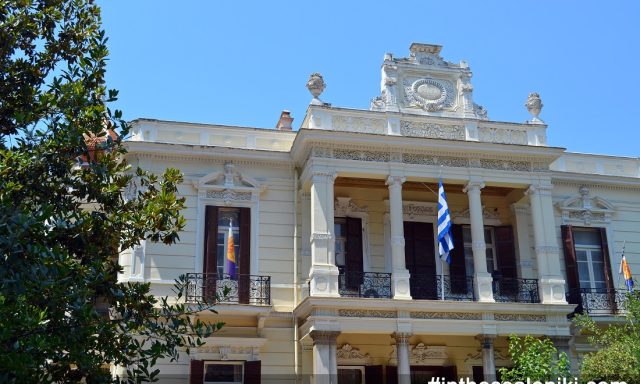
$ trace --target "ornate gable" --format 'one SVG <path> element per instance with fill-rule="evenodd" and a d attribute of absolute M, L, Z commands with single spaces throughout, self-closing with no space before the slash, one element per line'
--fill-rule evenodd
<path fill-rule="evenodd" d="M 578 194 L 556 204 L 556 206 L 562 213 L 563 224 L 579 224 L 589 226 L 593 224 L 609 224 L 612 216 L 615 212 L 615 206 L 603 198 L 596 196 L 591 196 L 589 187 L 583 185 L 579 189 Z"/>
<path fill-rule="evenodd" d="M 256 180 L 242 175 L 230 161 L 225 164 L 222 172 L 214 172 L 194 181 L 194 186 L 199 192 L 200 197 L 214 199 L 223 201 L 225 205 L 230 205 L 236 202 L 244 202 L 257 201 L 259 194 L 265 189 Z"/>

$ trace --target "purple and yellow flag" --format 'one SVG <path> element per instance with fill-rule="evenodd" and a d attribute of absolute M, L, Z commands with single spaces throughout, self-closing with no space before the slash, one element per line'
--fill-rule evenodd
<path fill-rule="evenodd" d="M 225 260 L 225 269 L 231 279 L 236 279 L 236 262 L 235 253 L 234 240 L 231 220 L 229 226 L 228 237 L 227 250 Z"/>

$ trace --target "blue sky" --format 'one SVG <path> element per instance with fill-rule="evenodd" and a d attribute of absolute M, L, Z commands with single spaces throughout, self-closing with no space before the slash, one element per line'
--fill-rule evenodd
<path fill-rule="evenodd" d="M 321 72 L 328 86 L 320 98 L 334 106 L 367 109 L 371 98 L 379 94 L 380 68 L 385 51 L 406 58 L 411 42 L 442 44 L 442 55 L 446 61 L 467 61 L 473 71 L 474 101 L 487 108 L 491 120 L 523 122 L 529 118 L 524 103 L 529 92 L 539 92 L 545 106 L 540 116 L 548 125 L 549 145 L 566 147 L 570 151 L 639 157 L 640 75 L 638 70 L 640 27 L 640 2 L 636 1 L 473 1 L 469 0 L 385 2 L 363 1 L 282 2 L 278 1 L 166 1 L 162 0 L 108 1 L 100 0 L 111 53 L 108 69 L 108 86 L 120 90 L 120 99 L 116 106 L 123 110 L 127 119 L 149 118 L 270 128 L 274 126 L 282 109 L 291 110 L 296 129 L 302 121 L 311 96 L 304 86 L 311 72 Z"/>

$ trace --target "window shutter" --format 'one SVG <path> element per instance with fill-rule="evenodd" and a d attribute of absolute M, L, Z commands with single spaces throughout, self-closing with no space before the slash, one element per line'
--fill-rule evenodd
<path fill-rule="evenodd" d="M 214 206 L 206 206 L 205 211 L 205 242 L 203 262 L 203 271 L 205 274 L 202 281 L 203 287 L 203 300 L 208 301 L 215 301 L 216 297 L 217 263 L 217 245 L 218 223 L 218 207 Z"/>
<path fill-rule="evenodd" d="M 464 249 L 463 229 L 461 225 L 456 224 L 452 224 L 451 230 L 453 239 L 454 247 L 450 253 L 451 264 L 449 266 L 449 272 L 451 280 L 451 291 L 455 294 L 466 294 L 468 291 L 467 278 L 466 263 Z"/>
<path fill-rule="evenodd" d="M 191 360 L 190 365 L 190 369 L 189 384 L 202 384 L 204 380 L 204 361 L 200 360 Z"/>
<path fill-rule="evenodd" d="M 205 217 L 205 243 L 204 258 L 203 273 L 217 273 L 217 243 L 218 221 L 218 207 L 214 206 L 206 206 Z"/>
<path fill-rule="evenodd" d="M 608 242 L 605 228 L 599 228 L 604 265 L 604 272 L 606 284 L 608 292 L 608 298 L 610 307 L 613 313 L 616 313 L 617 309 L 615 287 L 613 282 L 611 265 L 610 260 Z"/>
<path fill-rule="evenodd" d="M 517 266 L 515 254 L 514 234 L 511 226 L 507 225 L 508 226 L 498 226 L 494 227 L 495 238 L 496 242 L 496 253 L 498 265 L 498 269 L 503 278 L 517 278 Z"/>
<path fill-rule="evenodd" d="M 581 296 L 579 290 L 580 289 L 575 248 L 574 244 L 572 226 L 568 225 L 561 226 L 561 231 L 563 242 L 567 280 L 569 291 L 569 304 L 581 304 Z"/>
<path fill-rule="evenodd" d="M 250 208 L 239 208 L 239 229 L 240 245 L 237 263 L 239 263 L 238 270 L 238 293 L 239 303 L 244 304 L 248 304 L 250 301 L 250 288 L 251 280 L 250 275 L 251 271 L 250 260 L 250 247 L 251 229 L 250 225 L 251 219 Z"/>
<path fill-rule="evenodd" d="M 245 361 L 244 366 L 244 384 L 261 384 L 261 361 Z"/>
<path fill-rule="evenodd" d="M 363 282 L 363 257 L 362 234 L 362 220 L 359 218 L 354 218 L 346 217 L 346 251 L 345 264 L 346 282 L 347 288 L 354 289 L 358 289 Z"/>
<path fill-rule="evenodd" d="M 374 365 L 372 366 L 365 366 L 365 382 L 368 384 L 383 384 L 383 369 L 382 365 Z"/>
<path fill-rule="evenodd" d="M 386 366 L 386 383 L 389 384 L 398 384 L 398 375 L 397 366 Z"/>

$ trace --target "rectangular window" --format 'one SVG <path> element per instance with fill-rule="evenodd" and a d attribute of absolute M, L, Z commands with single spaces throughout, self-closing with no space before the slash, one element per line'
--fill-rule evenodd
<path fill-rule="evenodd" d="M 574 228 L 573 235 L 580 289 L 590 289 L 601 290 L 607 288 L 605 272 L 605 263 L 603 255 L 601 239 L 599 231 L 589 228 Z"/>
<path fill-rule="evenodd" d="M 486 247 L 486 255 L 487 271 L 491 273 L 498 270 L 497 258 L 495 257 L 496 251 L 495 246 L 494 227 L 485 227 L 484 232 Z M 462 230 L 464 245 L 465 263 L 467 274 L 472 277 L 474 273 L 474 266 L 472 245 L 471 226 L 463 226 L 463 232 Z"/>
<path fill-rule="evenodd" d="M 242 262 L 239 257 L 240 253 L 241 236 L 240 229 L 240 208 L 219 208 L 218 213 L 217 252 L 217 272 L 220 276 L 225 275 L 231 278 L 236 278 Z M 233 249 L 229 249 L 229 245 L 233 245 Z"/>
<path fill-rule="evenodd" d="M 365 368 L 364 366 L 338 366 L 338 384 L 364 384 Z"/>
<path fill-rule="evenodd" d="M 210 363 L 206 362 L 204 365 L 204 384 L 214 383 L 218 384 L 222 383 L 227 384 L 243 383 L 243 369 L 244 367 L 242 362 L 220 362 Z"/>

